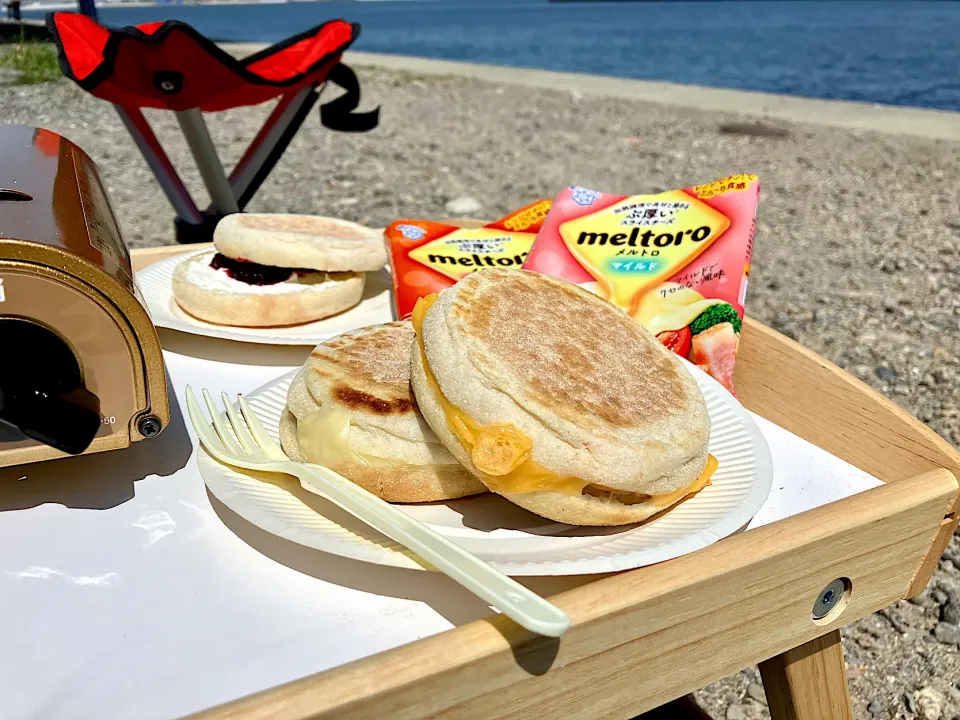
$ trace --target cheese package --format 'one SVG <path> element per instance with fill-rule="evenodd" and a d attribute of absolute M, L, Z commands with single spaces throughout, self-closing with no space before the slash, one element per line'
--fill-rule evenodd
<path fill-rule="evenodd" d="M 626 311 L 673 351 L 696 364 L 734 393 L 733 373 L 741 328 L 754 236 L 759 184 L 756 175 L 740 174 L 702 185 L 652 195 L 613 195 L 575 187 L 565 188 L 556 198 L 523 268 L 565 279 L 598 294 Z"/>
<path fill-rule="evenodd" d="M 521 268 L 551 206 L 550 199 L 543 199 L 479 228 L 466 228 L 424 220 L 396 220 L 384 232 L 390 259 L 396 314 L 397 319 L 409 318 L 418 299 L 450 287 L 467 274 L 486 267 Z"/>

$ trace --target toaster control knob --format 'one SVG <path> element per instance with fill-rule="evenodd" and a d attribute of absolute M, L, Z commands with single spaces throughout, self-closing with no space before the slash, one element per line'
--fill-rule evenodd
<path fill-rule="evenodd" d="M 101 426 L 99 399 L 84 386 L 81 369 L 71 349 L 63 339 L 46 327 L 25 319 L 0 317 L 0 368 L 0 422 L 13 427 L 23 435 L 70 454 L 79 454 L 87 449 Z"/>

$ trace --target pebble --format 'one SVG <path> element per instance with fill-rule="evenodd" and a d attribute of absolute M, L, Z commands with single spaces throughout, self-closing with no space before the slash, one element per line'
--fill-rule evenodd
<path fill-rule="evenodd" d="M 884 366 L 877 366 L 874 370 L 875 375 L 881 380 L 886 381 L 892 380 L 898 376 L 897 372 L 891 368 Z"/>
<path fill-rule="evenodd" d="M 452 216 L 470 216 L 478 214 L 483 210 L 483 205 L 473 197 L 465 196 L 451 200 L 445 204 L 444 210 Z"/>
<path fill-rule="evenodd" d="M 943 557 L 951 562 L 958 567 L 960 567 L 960 551 L 954 550 L 952 548 L 948 548 L 944 553 Z"/>
<path fill-rule="evenodd" d="M 940 720 L 943 712 L 944 699 L 943 695 L 936 690 L 930 687 L 924 687 L 917 693 L 917 705 L 919 709 L 919 716 L 925 720 Z"/>
<path fill-rule="evenodd" d="M 747 687 L 747 695 L 754 700 L 764 705 L 768 704 L 764 688 L 761 684 L 755 683 L 750 683 Z"/>
<path fill-rule="evenodd" d="M 743 709 L 737 704 L 731 704 L 727 707 L 725 716 L 727 720 L 747 720 L 747 717 Z"/>
<path fill-rule="evenodd" d="M 904 705 L 909 712 L 915 714 L 917 711 L 917 701 L 913 693 L 908 692 L 903 695 L 903 701 Z"/>
<path fill-rule="evenodd" d="M 934 629 L 933 634 L 939 642 L 950 645 L 960 644 L 960 627 L 954 624 L 946 622 L 940 622 Z"/>
<path fill-rule="evenodd" d="M 773 328 L 787 337 L 793 340 L 797 340 L 798 338 L 795 325 L 791 318 L 783 312 L 774 317 L 771 323 Z"/>
<path fill-rule="evenodd" d="M 941 620 L 956 626 L 960 626 L 960 603 L 954 601 L 950 601 L 942 608 L 941 615 Z"/>
<path fill-rule="evenodd" d="M 875 697 L 869 703 L 867 708 L 871 715 L 878 716 L 882 715 L 884 713 L 885 707 L 883 703 L 880 699 Z"/>

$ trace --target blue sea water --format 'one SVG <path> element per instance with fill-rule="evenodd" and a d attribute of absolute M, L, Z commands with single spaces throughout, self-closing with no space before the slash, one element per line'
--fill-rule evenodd
<path fill-rule="evenodd" d="M 362 34 L 354 49 L 521 67 L 580 72 L 837 99 L 960 110 L 960 2 L 916 0 L 773 0 L 767 1 L 550 3 L 545 0 L 385 0 L 378 2 L 339 2 L 201 6 L 167 4 L 150 7 L 102 9 L 100 21 L 115 26 L 175 18 L 188 22 L 207 35 L 222 40 L 276 41 L 329 19 L 340 17 L 363 24 Z"/>

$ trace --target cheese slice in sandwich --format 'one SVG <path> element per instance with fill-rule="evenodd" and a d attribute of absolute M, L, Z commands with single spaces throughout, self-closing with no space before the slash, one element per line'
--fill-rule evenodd
<path fill-rule="evenodd" d="M 706 451 L 709 423 L 704 402 L 695 382 L 679 361 L 633 321 L 608 303 L 570 284 L 530 272 L 490 270 L 472 275 L 441 295 L 421 299 L 412 316 L 418 342 L 410 363 L 413 387 L 424 417 L 447 448 L 493 491 L 530 510 L 560 522 L 587 525 L 616 525 L 642 521 L 706 487 L 718 464 Z M 622 356 L 623 369 L 610 377 L 629 377 L 619 388 L 597 384 L 597 371 L 614 367 Z M 610 346 L 604 353 L 604 323 Z M 582 362 L 560 362 L 563 355 Z M 564 389 L 551 390 L 550 379 Z M 460 396 L 451 398 L 446 388 Z"/>
<path fill-rule="evenodd" d="M 325 465 L 385 500 L 396 502 L 424 502 L 446 500 L 483 492 L 487 489 L 446 450 L 420 416 L 410 389 L 409 356 L 415 338 L 410 322 L 395 322 L 351 331 L 318 345 L 292 383 L 280 427 L 281 445 L 291 460 Z"/>

